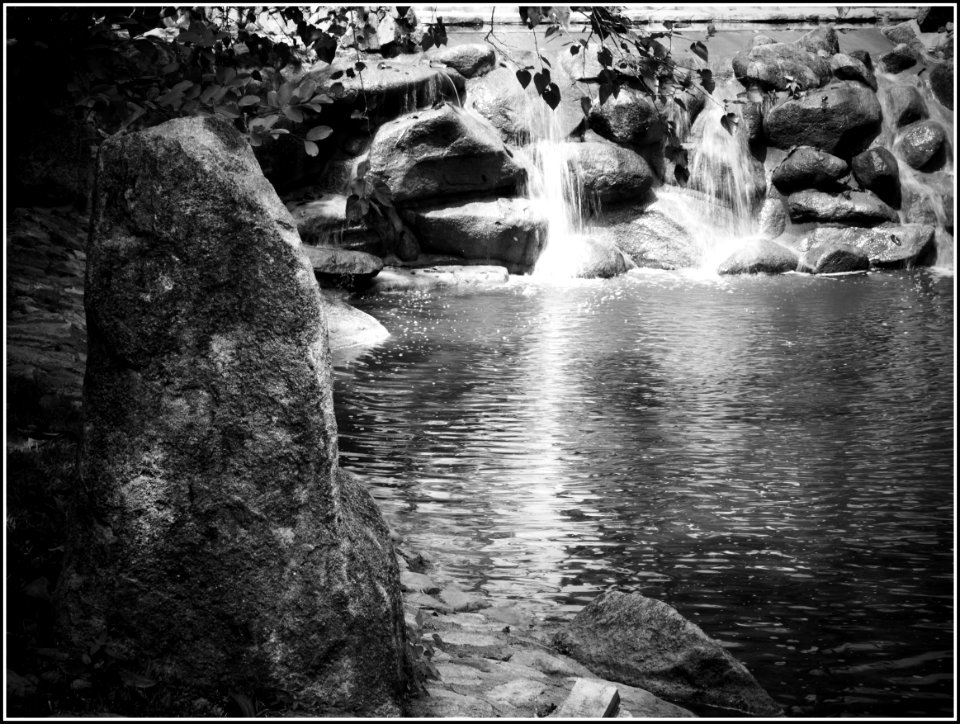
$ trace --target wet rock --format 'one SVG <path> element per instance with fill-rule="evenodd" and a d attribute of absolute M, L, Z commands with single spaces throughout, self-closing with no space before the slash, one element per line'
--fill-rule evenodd
<path fill-rule="evenodd" d="M 955 86 L 954 71 L 953 63 L 937 63 L 932 66 L 930 71 L 929 78 L 931 88 L 935 96 L 940 103 L 950 110 L 954 110 L 954 90 Z"/>
<path fill-rule="evenodd" d="M 404 591 L 418 591 L 430 594 L 435 594 L 440 592 L 440 587 L 429 577 L 424 574 L 407 571 L 401 574 L 401 586 Z"/>
<path fill-rule="evenodd" d="M 390 333 L 380 322 L 370 315 L 352 306 L 331 292 L 323 291 L 323 298 L 331 351 L 336 354 L 348 349 L 360 347 L 367 347 L 378 344 L 389 338 Z"/>
<path fill-rule="evenodd" d="M 881 55 L 880 60 L 883 67 L 886 72 L 894 74 L 900 73 L 916 65 L 918 59 L 916 51 L 910 46 L 904 43 L 900 43 L 891 50 Z"/>
<path fill-rule="evenodd" d="M 579 255 L 575 268 L 574 276 L 580 278 L 610 278 L 622 274 L 636 266 L 610 239 L 596 239 L 588 237 L 582 239 L 578 251 Z"/>
<path fill-rule="evenodd" d="M 321 198 L 295 202 L 288 202 L 287 207 L 296 222 L 298 231 L 305 245 L 328 246 L 371 254 L 379 256 L 385 253 L 385 246 L 380 236 L 376 231 L 361 224 L 348 222 L 345 211 L 346 207 L 346 196 L 341 194 L 324 194 Z"/>
<path fill-rule="evenodd" d="M 446 105 L 440 108 L 427 110 L 405 116 L 381 126 L 374 137 L 369 154 L 370 169 L 367 174 L 372 178 L 382 180 L 391 190 L 394 200 L 399 202 L 462 194 L 494 194 L 499 190 L 514 191 L 525 179 L 525 173 L 492 127 L 460 109 Z"/>
<path fill-rule="evenodd" d="M 848 55 L 862 62 L 866 68 L 873 72 L 874 69 L 874 64 L 870 52 L 864 49 L 857 49 L 849 52 Z"/>
<path fill-rule="evenodd" d="M 620 697 L 616 686 L 600 680 L 582 678 L 578 678 L 570 692 L 556 712 L 556 716 L 561 719 L 580 718 L 606 718 L 615 716 L 620 706 Z"/>
<path fill-rule="evenodd" d="M 813 221 L 814 222 L 871 226 L 887 221 L 896 221 L 898 217 L 896 212 L 872 193 L 853 191 L 833 194 L 812 190 L 806 190 L 791 194 L 787 200 L 791 220 L 796 223 Z"/>
<path fill-rule="evenodd" d="M 334 247 L 304 246 L 302 248 L 312 266 L 315 274 L 322 285 L 349 288 L 364 288 L 384 268 L 382 258 L 362 252 L 339 249 Z"/>
<path fill-rule="evenodd" d="M 770 274 L 778 274 L 796 270 L 798 262 L 798 255 L 791 249 L 783 246 L 767 239 L 760 239 L 749 243 L 734 252 L 718 266 L 718 274 L 724 275 L 765 273 Z"/>
<path fill-rule="evenodd" d="M 889 87 L 885 89 L 886 102 L 891 121 L 899 128 L 906 126 L 916 121 L 926 119 L 928 115 L 926 105 L 918 89 L 914 85 L 900 83 Z"/>
<path fill-rule="evenodd" d="M 842 159 L 810 146 L 800 146 L 791 152 L 773 172 L 771 179 L 778 190 L 784 193 L 805 189 L 834 189 L 840 186 L 839 182 L 849 171 L 849 165 Z"/>
<path fill-rule="evenodd" d="M 513 70 L 499 67 L 480 78 L 471 80 L 468 84 L 467 101 L 466 105 L 488 120 L 498 131 L 503 139 L 512 143 L 527 143 L 531 138 L 544 137 L 546 128 L 557 123 L 559 138 L 565 138 L 582 133 L 585 122 L 580 100 L 588 96 L 580 87 L 561 76 L 559 70 L 554 80 L 562 89 L 560 105 L 554 111 L 537 95 L 533 82 L 525 89 L 521 86 Z"/>
<path fill-rule="evenodd" d="M 509 279 L 509 274 L 506 268 L 502 266 L 479 265 L 475 266 L 449 265 L 410 269 L 386 267 L 373 282 L 368 292 L 384 292 L 418 290 L 426 290 L 447 287 L 491 286 L 506 283 Z"/>
<path fill-rule="evenodd" d="M 409 715 L 416 717 L 445 718 L 479 718 L 484 719 L 497 717 L 497 713 L 492 704 L 475 696 L 466 695 L 438 686 L 426 686 L 428 696 L 419 698 L 412 702 Z"/>
<path fill-rule="evenodd" d="M 904 161 L 914 169 L 923 170 L 935 170 L 943 166 L 946 160 L 945 143 L 946 138 L 943 128 L 936 122 L 928 120 L 915 123 L 906 128 L 897 143 L 896 147 L 899 154 Z"/>
<path fill-rule="evenodd" d="M 458 612 L 466 612 L 479 610 L 490 605 L 480 594 L 466 592 L 455 588 L 449 587 L 440 592 L 440 599 L 448 606 L 451 611 Z"/>
<path fill-rule="evenodd" d="M 833 25 L 823 25 L 813 29 L 805 34 L 795 41 L 797 46 L 814 54 L 818 54 L 822 53 L 830 56 L 839 53 L 839 40 L 835 29 Z"/>
<path fill-rule="evenodd" d="M 327 330 L 320 293 L 289 213 L 262 174 L 248 145 L 232 125 L 214 117 L 173 120 L 142 132 L 109 138 L 101 147 L 89 242 L 85 297 L 90 347 L 85 381 L 83 489 L 78 491 L 69 543 L 71 563 L 60 579 L 63 633 L 77 649 L 99 639 L 115 658 L 135 666 L 151 660 L 167 690 L 183 693 L 175 701 L 270 686 L 292 693 L 305 709 L 321 712 L 354 711 L 397 716 L 407 670 L 399 577 L 386 524 L 356 478 L 338 469 Z"/>
<path fill-rule="evenodd" d="M 890 151 L 882 147 L 874 147 L 855 157 L 851 163 L 854 176 L 863 188 L 876 194 L 880 199 L 894 208 L 899 208 L 901 203 L 901 192 L 899 172 L 899 166 L 896 159 Z"/>
<path fill-rule="evenodd" d="M 598 97 L 591 106 L 588 117 L 590 127 L 603 137 L 618 143 L 642 146 L 661 140 L 665 130 L 661 121 L 660 114 L 653 101 L 646 95 L 636 90 L 622 86 L 617 96 L 610 95 L 601 105 Z"/>
<path fill-rule="evenodd" d="M 496 53 L 491 45 L 480 43 L 474 43 L 455 46 L 445 46 L 431 50 L 427 53 L 427 57 L 453 68 L 465 78 L 479 77 L 493 69 L 496 63 Z"/>
<path fill-rule="evenodd" d="M 733 70 L 738 81 L 746 87 L 758 85 L 764 90 L 786 91 L 790 82 L 796 82 L 802 90 L 818 88 L 829 82 L 832 75 L 829 60 L 793 43 L 771 43 L 754 46 L 748 50 L 737 53 L 732 60 Z"/>
<path fill-rule="evenodd" d="M 857 248 L 868 256 L 871 267 L 887 269 L 906 268 L 931 265 L 936 261 L 935 227 L 929 225 L 909 224 L 901 225 L 887 224 L 873 228 L 851 227 L 844 228 L 830 227 L 820 227 L 798 242 L 798 249 L 804 252 L 816 247 L 845 246 Z"/>
<path fill-rule="evenodd" d="M 310 80 L 333 100 L 326 114 L 348 116 L 352 110 L 368 108 L 377 119 L 390 119 L 418 108 L 428 108 L 441 101 L 462 96 L 465 88 L 464 78 L 457 73 L 442 69 L 390 60 L 368 63 L 365 70 L 351 77 L 344 72 L 353 66 L 354 59 L 339 61 L 329 65 L 320 63 L 318 68 L 308 71 L 300 81 L 300 85 Z"/>
<path fill-rule="evenodd" d="M 758 102 L 747 101 L 740 107 L 741 123 L 740 129 L 746 134 L 749 143 L 757 143 L 763 140 L 763 129 L 762 104 Z"/>
<path fill-rule="evenodd" d="M 654 207 L 641 214 L 633 210 L 624 210 L 620 212 L 607 212 L 596 222 L 593 234 L 599 238 L 610 239 L 639 267 L 666 269 L 690 268 L 698 265 L 700 257 L 700 247 L 688 231 L 667 212 Z"/>
<path fill-rule="evenodd" d="M 913 47 L 919 47 L 919 42 L 918 35 L 920 31 L 917 21 L 909 20 L 898 24 L 881 27 L 881 33 L 895 45 L 903 44 Z"/>
<path fill-rule="evenodd" d="M 607 591 L 591 601 L 555 639 L 559 647 L 605 678 L 643 688 L 659 696 L 686 706 L 704 705 L 760 716 L 777 716 L 782 710 L 760 686 L 747 669 L 700 629 L 667 604 L 638 594 Z"/>
<path fill-rule="evenodd" d="M 754 36 L 751 43 L 751 47 L 754 47 L 762 45 L 768 45 L 777 42 L 771 37 L 761 33 Z"/>
<path fill-rule="evenodd" d="M 954 15 L 949 6 L 926 6 L 919 9 L 917 14 L 916 21 L 921 32 L 939 32 L 949 23 L 954 22 Z"/>
<path fill-rule="evenodd" d="M 830 66 L 835 78 L 842 80 L 850 80 L 862 83 L 870 88 L 875 92 L 878 87 L 876 77 L 873 71 L 870 69 L 860 60 L 848 55 L 838 53 L 830 58 Z"/>
<path fill-rule="evenodd" d="M 811 247 L 801 256 L 798 269 L 800 271 L 817 274 L 863 271 L 868 270 L 870 266 L 869 258 L 865 252 L 855 247 L 849 245 L 836 243 L 825 243 Z"/>
<path fill-rule="evenodd" d="M 430 252 L 452 255 L 480 263 L 506 266 L 511 273 L 527 273 L 531 271 L 540 255 L 546 238 L 547 220 L 533 209 L 529 201 L 517 198 L 500 198 L 487 201 L 471 201 L 448 205 L 426 207 L 404 212 L 404 217 L 415 230 L 423 249 Z"/>
<path fill-rule="evenodd" d="M 928 224 L 944 227 L 948 232 L 953 233 L 954 213 L 953 215 L 955 182 L 952 172 L 942 171 L 933 174 L 927 174 L 922 183 L 905 185 L 903 191 L 903 218 L 906 222 Z"/>
<path fill-rule="evenodd" d="M 643 198 L 653 185 L 655 180 L 653 171 L 643 157 L 630 149 L 606 142 L 567 143 L 562 152 L 566 154 L 571 169 L 578 177 L 588 198 L 600 204 Z M 545 148 L 543 152 L 558 153 L 557 148 Z"/>
<path fill-rule="evenodd" d="M 759 215 L 759 221 L 760 233 L 765 237 L 769 239 L 774 239 L 783 234 L 786 228 L 787 218 L 787 211 L 784 206 L 783 201 L 779 198 L 768 198 L 764 202 Z"/>
<path fill-rule="evenodd" d="M 788 149 L 797 145 L 813 146 L 846 159 L 865 150 L 881 130 L 881 107 L 875 94 L 863 84 L 850 81 L 840 81 L 809 93 L 801 98 L 787 101 L 769 110 L 764 117 L 764 131 L 769 143 L 779 148 Z"/>

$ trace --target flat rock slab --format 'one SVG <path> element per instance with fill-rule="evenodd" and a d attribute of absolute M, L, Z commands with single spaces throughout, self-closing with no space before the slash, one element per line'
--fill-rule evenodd
<path fill-rule="evenodd" d="M 796 270 L 799 259 L 795 251 L 767 239 L 763 239 L 745 245 L 731 254 L 718 268 L 718 273 L 722 275 L 737 274 L 754 274 L 759 273 L 778 274 Z"/>
<path fill-rule="evenodd" d="M 844 228 L 821 227 L 799 241 L 797 246 L 801 251 L 806 252 L 815 247 L 826 245 L 846 245 L 860 250 L 866 254 L 869 259 L 871 267 L 883 269 L 906 268 L 931 265 L 936 261 L 937 251 L 935 236 L 935 226 L 923 224 L 905 224 L 903 225 L 885 225 L 873 228 L 848 227 Z"/>
<path fill-rule="evenodd" d="M 509 273 L 505 267 L 489 265 L 452 265 L 440 267 L 429 267 L 417 269 L 405 269 L 397 267 L 386 267 L 373 282 L 369 290 L 373 292 L 411 291 L 422 291 L 444 287 L 497 285 L 506 283 L 509 279 Z"/>
<path fill-rule="evenodd" d="M 567 698 L 556 712 L 555 716 L 562 719 L 579 718 L 611 718 L 618 712 L 620 703 L 619 693 L 615 685 L 591 679 L 578 678 Z"/>

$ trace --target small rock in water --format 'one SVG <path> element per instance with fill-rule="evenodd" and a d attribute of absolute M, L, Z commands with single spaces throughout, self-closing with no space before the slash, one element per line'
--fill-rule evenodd
<path fill-rule="evenodd" d="M 565 719 L 576 718 L 610 718 L 615 716 L 619 707 L 620 698 L 616 686 L 604 681 L 578 678 L 567 698 L 559 708 L 556 714 L 557 718 Z"/>
<path fill-rule="evenodd" d="M 402 571 L 400 578 L 402 590 L 412 592 L 421 592 L 429 594 L 439 593 L 440 589 L 432 579 L 425 575 L 420 573 L 408 571 Z"/>
<path fill-rule="evenodd" d="M 440 598 L 449 608 L 455 612 L 475 611 L 489 606 L 490 604 L 481 596 L 477 594 L 469 593 L 452 588 L 446 588 L 440 594 Z"/>

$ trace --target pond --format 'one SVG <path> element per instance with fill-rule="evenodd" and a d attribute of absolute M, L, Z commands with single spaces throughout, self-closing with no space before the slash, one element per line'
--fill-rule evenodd
<path fill-rule="evenodd" d="M 927 271 L 822 277 L 799 275 L 722 278 L 677 272 L 635 271 L 616 279 L 551 283 L 516 277 L 502 288 L 389 294 L 356 302 L 394 333 L 386 343 L 336 367 L 336 401 L 342 465 L 362 475 L 394 529 L 435 560 L 439 574 L 502 603 L 517 599 L 541 604 L 545 617 L 568 617 L 609 585 L 639 592 L 668 602 L 731 650 L 792 716 L 951 716 L 953 712 L 954 278 Z"/>

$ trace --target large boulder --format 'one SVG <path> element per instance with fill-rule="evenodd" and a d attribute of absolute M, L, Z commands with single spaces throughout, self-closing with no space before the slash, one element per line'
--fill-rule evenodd
<path fill-rule="evenodd" d="M 643 157 L 630 149 L 606 142 L 590 141 L 581 143 L 567 143 L 559 150 L 551 145 L 539 150 L 544 153 L 561 153 L 566 157 L 572 173 L 576 176 L 585 194 L 593 201 L 597 201 L 601 204 L 643 198 L 653 185 L 655 180 L 654 173 Z"/>
<path fill-rule="evenodd" d="M 516 198 L 499 198 L 485 201 L 471 201 L 448 205 L 424 207 L 404 212 L 404 216 L 415 232 L 424 251 L 452 255 L 481 264 L 503 265 L 512 273 L 530 273 L 538 259 L 546 240 L 547 219 L 536 211 L 528 200 Z"/>
<path fill-rule="evenodd" d="M 624 208 L 614 211 L 605 211 L 603 215 L 594 221 L 591 232 L 595 238 L 612 240 L 638 267 L 662 269 L 692 268 L 699 264 L 701 256 L 701 247 L 690 231 L 680 224 L 668 210 L 660 208 L 655 203 L 640 215 L 636 210 Z"/>
<path fill-rule="evenodd" d="M 899 208 L 901 203 L 901 189 L 899 173 L 899 165 L 896 159 L 890 151 L 882 147 L 873 147 L 853 158 L 851 162 L 854 177 L 860 183 L 861 187 L 874 193 L 883 201 L 894 208 Z"/>
<path fill-rule="evenodd" d="M 895 25 L 889 25 L 880 28 L 882 34 L 895 45 L 903 44 L 913 48 L 918 49 L 923 47 L 918 37 L 920 30 L 918 23 L 914 20 L 908 20 Z"/>
<path fill-rule="evenodd" d="M 915 122 L 906 128 L 898 140 L 896 146 L 897 152 L 906 163 L 915 169 L 928 171 L 937 169 L 943 166 L 946 160 L 946 136 L 942 127 L 933 120 Z"/>
<path fill-rule="evenodd" d="M 491 45 L 482 43 L 473 43 L 455 46 L 445 46 L 431 50 L 426 55 L 432 61 L 439 62 L 454 69 L 465 78 L 479 77 L 493 69 L 496 63 L 496 53 Z"/>
<path fill-rule="evenodd" d="M 586 91 L 561 76 L 559 69 L 554 80 L 562 89 L 560 105 L 552 110 L 538 95 L 532 82 L 524 89 L 519 82 L 514 70 L 503 67 L 499 67 L 479 78 L 468 81 L 466 106 L 484 118 L 497 129 L 503 139 L 512 143 L 524 143 L 533 140 L 551 137 L 562 140 L 574 135 L 579 135 L 585 125 L 585 118 L 580 99 L 588 97 Z"/>
<path fill-rule="evenodd" d="M 939 5 L 921 7 L 918 11 L 916 19 L 919 30 L 924 33 L 941 31 L 948 23 L 954 23 L 954 14 L 950 6 L 945 6 Z"/>
<path fill-rule="evenodd" d="M 797 270 L 799 260 L 797 253 L 793 250 L 767 239 L 758 239 L 749 242 L 735 251 L 719 265 L 717 272 L 722 275 L 767 273 L 768 274 L 779 274 Z"/>
<path fill-rule="evenodd" d="M 905 43 L 899 43 L 894 48 L 880 56 L 880 60 L 883 68 L 887 73 L 898 74 L 916 65 L 918 61 L 918 55 L 916 49 Z"/>
<path fill-rule="evenodd" d="M 794 42 L 797 46 L 814 54 L 818 54 L 830 56 L 834 55 L 840 52 L 838 35 L 833 25 L 823 25 L 815 28 L 805 34 Z"/>
<path fill-rule="evenodd" d="M 896 221 L 898 217 L 897 212 L 870 192 L 855 191 L 832 194 L 814 190 L 804 190 L 790 195 L 787 200 L 791 220 L 796 223 L 811 222 L 871 226 L 888 221 Z"/>
<path fill-rule="evenodd" d="M 868 256 L 863 250 L 846 244 L 836 243 L 822 243 L 808 249 L 801 257 L 799 262 L 798 271 L 819 274 L 864 271 L 869 269 L 870 263 Z"/>
<path fill-rule="evenodd" d="M 818 88 L 829 82 L 832 74 L 829 61 L 824 57 L 792 43 L 768 43 L 754 46 L 735 55 L 732 61 L 733 70 L 738 81 L 746 87 L 757 85 L 763 90 L 785 91 L 792 82 L 796 82 L 801 90 Z"/>
<path fill-rule="evenodd" d="M 886 87 L 884 93 L 887 118 L 898 128 L 906 126 L 919 120 L 927 119 L 928 114 L 925 102 L 916 86 L 904 83 L 900 83 Z"/>
<path fill-rule="evenodd" d="M 515 160 L 493 128 L 471 114 L 448 105 L 408 115 L 387 123 L 379 128 L 369 150 L 369 176 L 384 182 L 392 192 L 394 201 L 400 202 L 454 195 L 475 194 L 495 195 L 499 191 L 514 191 L 526 180 L 525 171 Z"/>
<path fill-rule="evenodd" d="M 810 145 L 846 159 L 865 150 L 881 130 L 881 109 L 877 96 L 867 87 L 854 81 L 840 81 L 796 99 L 787 101 L 769 110 L 764 117 L 764 130 L 769 143 L 779 148 L 788 149 L 797 145 Z"/>
<path fill-rule="evenodd" d="M 602 136 L 616 143 L 644 146 L 661 140 L 665 131 L 659 111 L 652 99 L 640 91 L 627 87 L 621 87 L 616 96 L 612 94 L 601 103 L 599 97 L 593 103 L 588 113 L 590 127 Z"/>
<path fill-rule="evenodd" d="M 857 81 L 866 85 L 874 91 L 877 91 L 878 85 L 874 72 L 861 60 L 845 54 L 839 53 L 830 58 L 830 67 L 835 78 L 842 80 L 850 80 Z"/>
<path fill-rule="evenodd" d="M 800 146 L 790 153 L 773 172 L 771 179 L 778 190 L 785 194 L 804 189 L 835 189 L 840 186 L 839 181 L 848 174 L 850 166 L 842 159 L 810 146 Z"/>
<path fill-rule="evenodd" d="M 954 110 L 954 90 L 955 86 L 954 73 L 954 68 L 952 63 L 937 63 L 932 66 L 929 75 L 929 80 L 931 88 L 935 96 L 940 103 L 950 110 Z"/>
<path fill-rule="evenodd" d="M 554 640 L 558 648 L 604 678 L 645 689 L 669 701 L 686 706 L 707 706 L 760 716 L 776 716 L 783 712 L 745 667 L 735 659 L 717 642 L 667 604 L 637 593 L 624 593 L 610 590 L 594 598 Z"/>
<path fill-rule="evenodd" d="M 287 691 L 307 712 L 397 715 L 408 668 L 398 570 L 388 531 L 372 499 L 354 478 L 339 470 L 327 329 L 317 282 L 301 248 L 294 221 L 262 174 L 248 145 L 232 125 L 215 118 L 177 119 L 142 132 L 109 138 L 101 147 L 89 242 L 85 297 L 89 345 L 84 391 L 84 452 L 70 532 L 68 561 L 59 589 L 63 634 L 72 646 L 85 652 L 93 640 L 133 672 L 149 661 L 152 675 L 181 701 L 265 688 Z"/>
<path fill-rule="evenodd" d="M 324 286 L 339 286 L 347 288 L 361 288 L 369 284 L 372 280 L 383 268 L 382 258 L 364 252 L 348 250 L 327 246 L 310 246 L 304 245 L 302 249 L 309 260 L 319 282 Z"/>
<path fill-rule="evenodd" d="M 819 227 L 798 242 L 797 248 L 804 253 L 816 247 L 841 245 L 858 249 L 867 254 L 871 267 L 889 269 L 931 265 L 935 262 L 937 253 L 935 229 L 932 225 L 906 224 L 902 225 L 887 224 L 873 228 L 851 227 Z"/>

